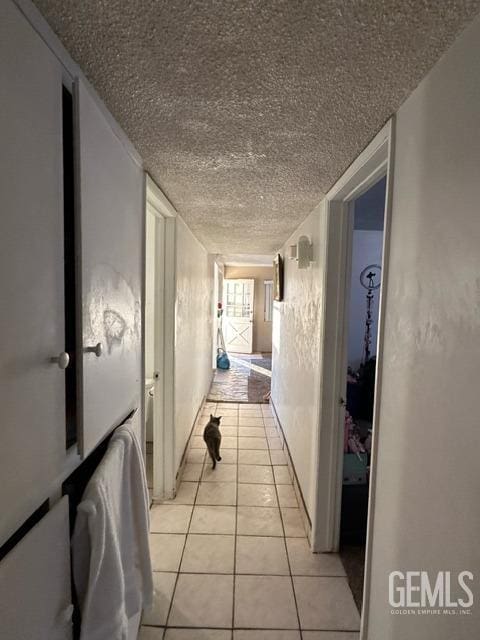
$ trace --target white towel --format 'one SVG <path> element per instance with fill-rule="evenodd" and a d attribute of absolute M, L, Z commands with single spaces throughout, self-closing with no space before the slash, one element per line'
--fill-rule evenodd
<path fill-rule="evenodd" d="M 72 542 L 73 568 L 74 580 L 81 612 L 81 640 L 128 640 L 128 619 L 150 605 L 153 597 L 153 586 L 148 534 L 149 530 L 148 492 L 143 458 L 136 436 L 129 425 L 125 424 L 118 428 L 113 435 L 103 459 L 87 486 L 77 511 L 77 517 Z"/>

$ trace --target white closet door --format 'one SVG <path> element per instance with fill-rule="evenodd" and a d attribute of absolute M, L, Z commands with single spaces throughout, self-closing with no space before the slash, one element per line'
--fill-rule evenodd
<path fill-rule="evenodd" d="M 60 64 L 11 1 L 0 1 L 0 236 L 2 240 L 0 255 L 0 424 L 1 437 L 0 458 L 0 545 L 47 498 L 54 480 L 60 472 L 65 455 L 65 372 L 49 360 L 64 350 L 63 204 L 62 199 L 62 70 Z"/>
<path fill-rule="evenodd" d="M 68 499 L 64 496 L 14 548 L 0 563 L 0 640 L 70 640 L 72 636 L 71 617 L 72 613 L 71 594 Z"/>
<path fill-rule="evenodd" d="M 86 456 L 111 429 L 120 423 L 130 411 L 140 405 L 141 361 L 141 289 L 143 230 L 144 182 L 142 169 L 135 163 L 113 131 L 97 104 L 81 82 L 77 87 L 77 111 L 79 120 L 81 241 L 80 254 L 81 266 L 83 357 L 83 393 L 82 397 L 83 425 L 80 435 L 81 453 Z"/>

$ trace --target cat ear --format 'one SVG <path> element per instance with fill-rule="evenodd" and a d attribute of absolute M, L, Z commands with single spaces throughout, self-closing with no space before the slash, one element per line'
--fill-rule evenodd
<path fill-rule="evenodd" d="M 221 416 L 217 416 L 218 421 L 221 421 L 219 420 L 223 417 Z"/>
<path fill-rule="evenodd" d="M 212 420 L 214 416 L 212 415 L 214 414 L 210 414 L 210 420 Z"/>

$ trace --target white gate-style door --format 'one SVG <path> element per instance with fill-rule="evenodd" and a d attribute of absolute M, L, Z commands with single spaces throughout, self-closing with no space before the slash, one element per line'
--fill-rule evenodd
<path fill-rule="evenodd" d="M 235 353 L 252 353 L 253 345 L 254 279 L 226 279 L 224 282 L 224 305 L 225 309 L 224 334 L 227 351 Z"/>

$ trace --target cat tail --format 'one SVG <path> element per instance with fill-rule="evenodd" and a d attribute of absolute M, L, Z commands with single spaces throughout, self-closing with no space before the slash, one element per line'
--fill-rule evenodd
<path fill-rule="evenodd" d="M 220 450 L 221 439 L 217 439 L 215 442 L 215 456 L 217 461 L 221 461 Z"/>
<path fill-rule="evenodd" d="M 211 441 L 207 441 L 206 443 L 208 452 L 212 460 L 212 469 L 215 469 L 217 459 L 214 445 Z"/>

